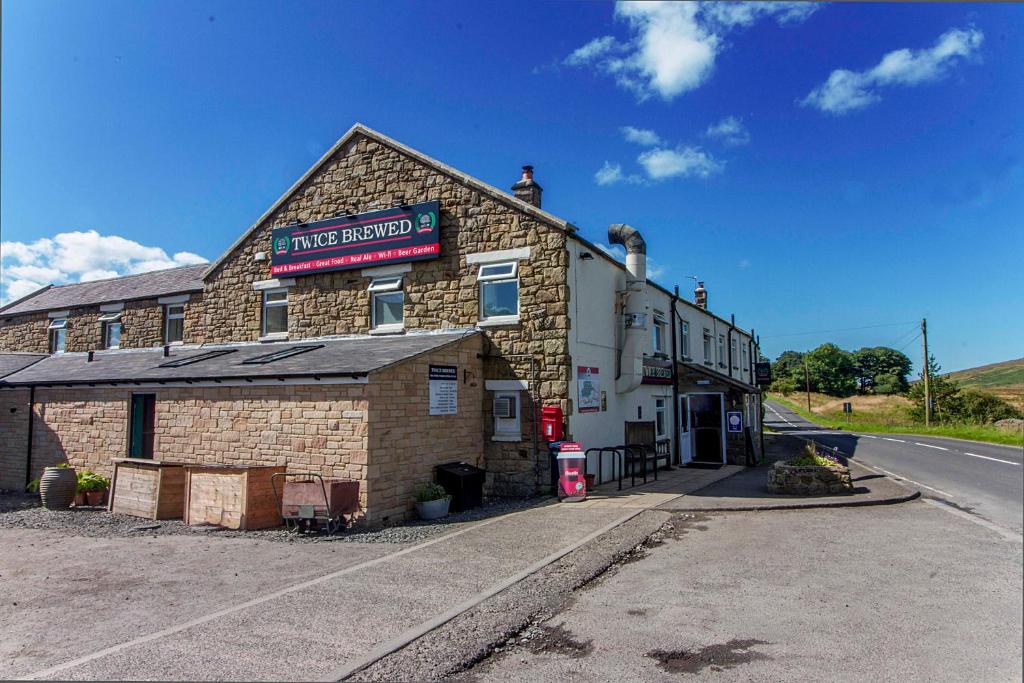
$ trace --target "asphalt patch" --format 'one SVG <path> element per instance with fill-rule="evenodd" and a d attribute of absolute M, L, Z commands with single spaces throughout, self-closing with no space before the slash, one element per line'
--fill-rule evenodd
<path fill-rule="evenodd" d="M 585 657 L 593 651 L 593 645 L 591 640 L 585 641 L 576 640 L 570 631 L 560 625 L 556 626 L 539 625 L 536 629 L 538 633 L 529 637 L 527 648 L 534 654 L 552 654 L 577 658 Z"/>
<path fill-rule="evenodd" d="M 768 655 L 749 649 L 754 646 L 767 644 L 766 641 L 751 639 L 732 639 L 726 643 L 710 645 L 696 651 L 678 650 L 674 651 L 656 650 L 647 653 L 647 656 L 656 660 L 661 668 L 669 673 L 684 674 L 696 673 L 705 669 L 718 672 L 751 662 L 771 659 Z"/>

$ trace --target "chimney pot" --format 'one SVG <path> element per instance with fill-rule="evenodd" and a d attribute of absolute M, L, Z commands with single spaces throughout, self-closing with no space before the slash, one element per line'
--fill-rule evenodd
<path fill-rule="evenodd" d="M 541 208 L 541 196 L 543 189 L 533 178 L 534 166 L 525 164 L 522 168 L 522 178 L 516 183 L 511 188 L 515 197 L 538 208 Z"/>
<path fill-rule="evenodd" d="M 694 296 L 695 304 L 706 311 L 708 307 L 708 297 L 703 281 L 699 281 L 694 292 Z"/>

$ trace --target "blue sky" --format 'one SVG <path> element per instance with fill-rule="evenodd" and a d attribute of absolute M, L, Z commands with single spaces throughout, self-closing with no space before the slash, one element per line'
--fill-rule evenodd
<path fill-rule="evenodd" d="M 759 333 L 768 356 L 833 340 L 846 348 L 885 343 L 919 353 L 913 325 L 927 315 L 931 347 L 947 370 L 1024 356 L 1024 228 L 1024 6 L 1013 5 L 891 4 L 672 6 L 585 3 L 65 2 L 3 2 L 2 83 L 2 183 L 3 295 L 8 299 L 43 281 L 67 282 L 215 258 L 356 120 L 504 189 L 516 181 L 520 164 L 533 163 L 547 209 L 579 225 L 588 238 L 603 243 L 608 222 L 629 222 L 647 235 L 655 278 L 689 292 L 694 274 L 707 282 L 712 309 Z"/>

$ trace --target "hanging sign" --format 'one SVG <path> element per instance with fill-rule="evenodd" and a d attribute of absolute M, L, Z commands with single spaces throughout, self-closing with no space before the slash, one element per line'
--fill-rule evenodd
<path fill-rule="evenodd" d="M 755 382 L 758 386 L 770 384 L 772 380 L 771 373 L 771 366 L 770 362 L 756 362 L 754 371 L 755 373 Z"/>
<path fill-rule="evenodd" d="M 578 412 L 582 413 L 591 412 L 599 412 L 601 408 L 601 398 L 602 392 L 600 388 L 599 368 L 595 367 L 578 366 L 577 371 L 578 397 Z"/>
<path fill-rule="evenodd" d="M 429 415 L 457 415 L 457 378 L 458 372 L 456 366 L 446 366 L 430 365 L 428 371 Z"/>
<path fill-rule="evenodd" d="M 341 216 L 306 224 L 298 224 L 273 229 L 271 239 L 271 275 L 299 275 L 437 258 L 440 254 L 439 231 L 439 201 L 423 203 L 348 216 Z"/>
<path fill-rule="evenodd" d="M 672 384 L 672 365 L 671 361 L 661 360 L 650 358 L 644 358 L 642 369 L 642 384 Z"/>

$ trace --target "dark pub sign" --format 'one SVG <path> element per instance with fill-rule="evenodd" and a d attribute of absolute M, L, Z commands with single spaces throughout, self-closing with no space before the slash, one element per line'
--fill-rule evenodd
<path fill-rule="evenodd" d="M 439 213 L 439 201 L 432 201 L 349 216 L 341 216 L 306 224 L 298 224 L 273 229 L 271 240 L 271 275 L 298 275 L 432 259 L 440 256 Z"/>
<path fill-rule="evenodd" d="M 755 383 L 759 386 L 771 384 L 772 380 L 771 371 L 771 366 L 770 362 L 755 362 Z"/>

